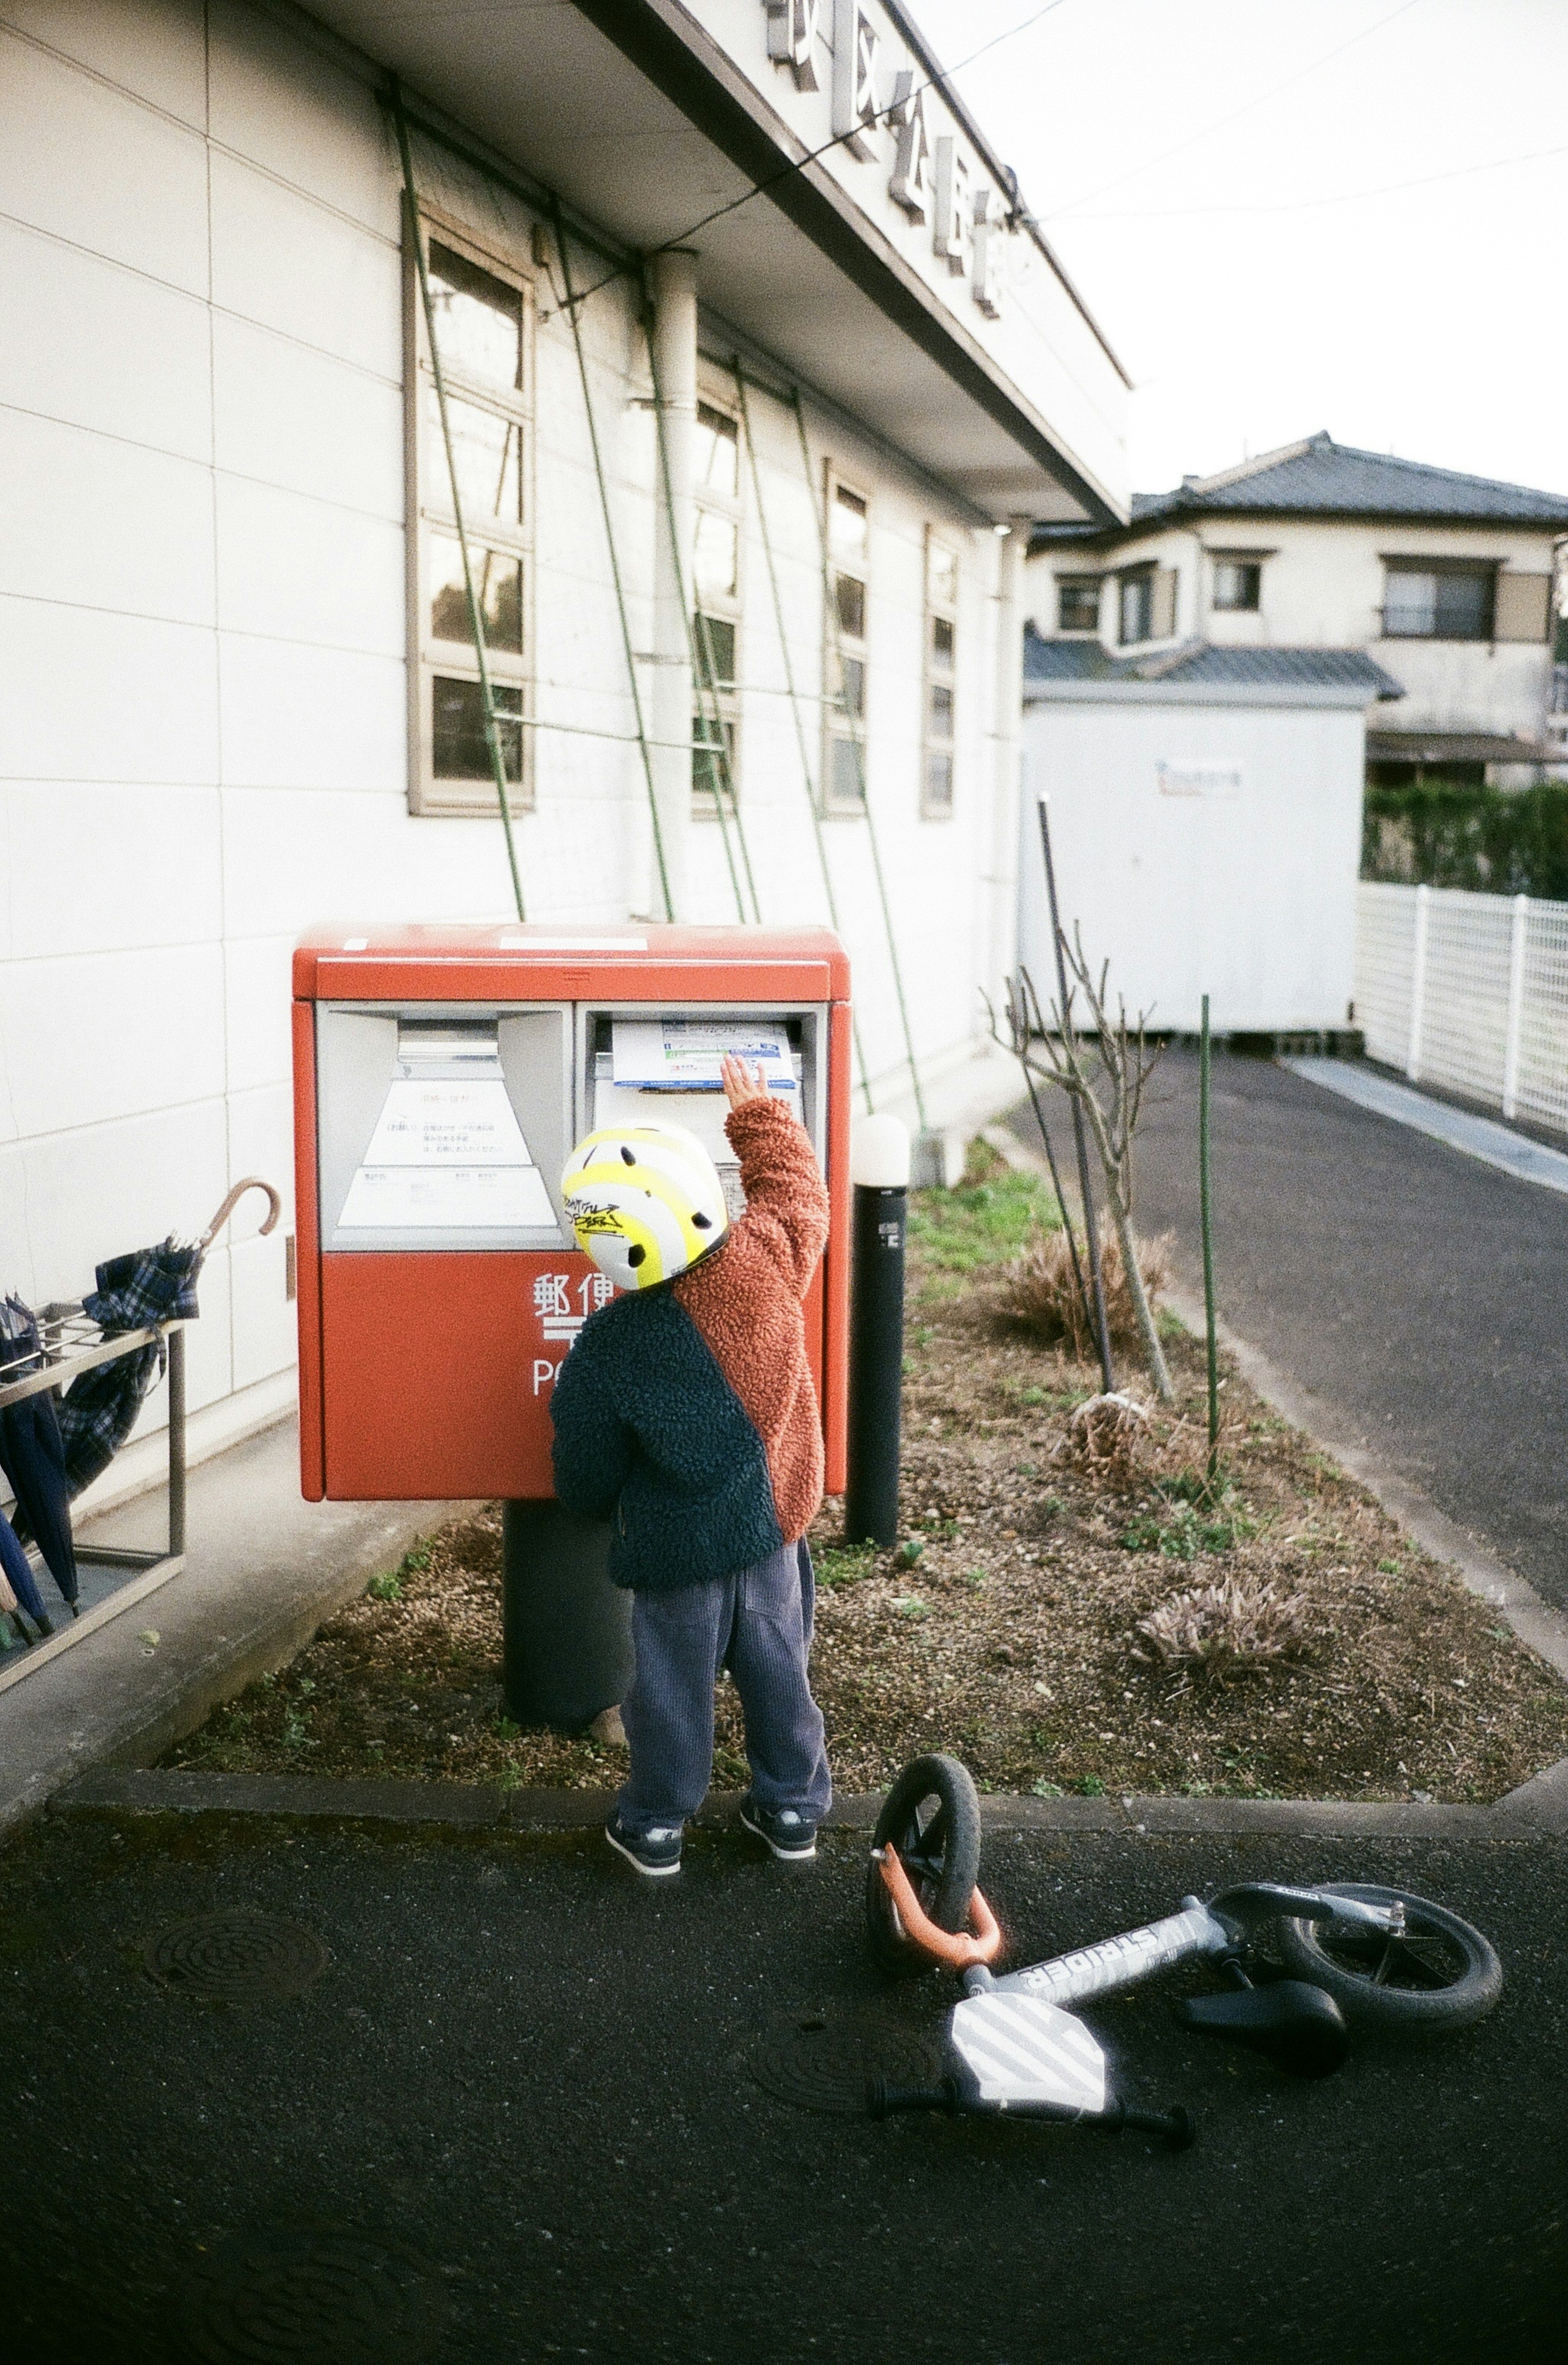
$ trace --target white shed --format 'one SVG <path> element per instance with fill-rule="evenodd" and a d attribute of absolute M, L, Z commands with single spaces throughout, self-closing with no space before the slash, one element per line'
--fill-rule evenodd
<path fill-rule="evenodd" d="M 1352 1027 L 1354 930 L 1368 704 L 1401 695 L 1392 678 L 1361 651 L 1216 648 L 1200 643 L 1142 663 L 1114 659 L 1095 641 L 1043 641 L 1031 631 L 1025 642 L 1024 841 L 1020 867 L 1020 954 L 1046 1003 L 1052 962 L 1036 799 L 1047 795 L 1062 922 L 1070 933 L 1078 925 L 1091 962 L 1110 961 L 1111 990 L 1159 1031 L 1195 1032 L 1205 991 L 1215 1031 L 1226 1034 L 1325 1032 Z"/>

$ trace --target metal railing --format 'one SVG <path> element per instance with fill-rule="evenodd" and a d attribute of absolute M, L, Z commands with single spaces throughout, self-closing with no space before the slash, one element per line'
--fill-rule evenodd
<path fill-rule="evenodd" d="M 1568 1135 L 1568 902 L 1363 881 L 1359 888 L 1354 1011 L 1371 1057 L 1403 1070 L 1411 1082 L 1435 1084 L 1560 1134 Z"/>

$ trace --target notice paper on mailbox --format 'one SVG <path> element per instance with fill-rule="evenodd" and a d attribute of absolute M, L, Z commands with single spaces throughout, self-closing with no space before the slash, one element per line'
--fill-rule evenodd
<path fill-rule="evenodd" d="M 797 1089 L 787 1030 L 782 1026 L 753 1022 L 670 1018 L 650 1021 L 615 1021 L 613 1026 L 613 1082 L 617 1086 L 681 1092 L 721 1091 L 720 1063 L 729 1054 L 763 1068 L 766 1083 L 776 1093 L 793 1094 Z"/>

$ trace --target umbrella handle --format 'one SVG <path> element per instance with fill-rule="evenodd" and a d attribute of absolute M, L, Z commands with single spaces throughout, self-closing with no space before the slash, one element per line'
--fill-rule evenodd
<path fill-rule="evenodd" d="M 259 1235 L 265 1236 L 274 1228 L 282 1211 L 282 1200 L 276 1189 L 262 1178 L 251 1175 L 239 1181 L 226 1196 L 196 1244 L 199 1250 L 205 1253 L 243 1194 L 252 1188 L 263 1190 L 269 1199 L 269 1211 L 259 1227 Z"/>

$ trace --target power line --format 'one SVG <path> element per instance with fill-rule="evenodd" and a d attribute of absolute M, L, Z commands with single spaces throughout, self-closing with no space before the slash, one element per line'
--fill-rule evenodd
<path fill-rule="evenodd" d="M 704 229 L 741 208 L 757 196 L 768 192 L 876 123 L 890 118 L 896 110 L 927 90 L 950 84 L 955 75 L 1000 45 L 1026 31 L 1061 6 L 1066 0 L 1048 0 L 1018 24 L 993 37 L 952 67 L 939 70 L 867 121 L 863 120 L 759 182 L 750 184 L 739 196 L 716 207 L 636 258 L 639 266 L 648 256 L 679 248 Z M 579 306 L 596 293 L 627 275 L 635 265 L 629 263 L 618 267 L 574 296 L 572 302 Z M 1011 194 L 1016 198 L 1016 182 Z"/>
<path fill-rule="evenodd" d="M 1225 116 L 1191 133 L 1153 157 L 1146 158 L 1061 207 L 1053 208 L 1044 219 L 1054 222 L 1131 178 L 1137 177 L 1193 146 L 1209 139 L 1262 104 L 1292 87 L 1391 23 L 1416 5 L 1417 0 L 1400 0 L 1400 5 L 1385 16 L 1278 83 L 1272 84 Z M 1092 219 L 1136 219 L 1139 216 L 1098 216 Z"/>
<path fill-rule="evenodd" d="M 1336 195 L 1273 204 L 1202 207 L 1143 211 L 1111 212 L 1080 217 L 1081 222 L 1128 220 L 1172 220 L 1204 216 L 1281 215 L 1361 202 L 1408 190 L 1568 154 L 1568 144 L 1483 162 L 1403 181 Z"/>

